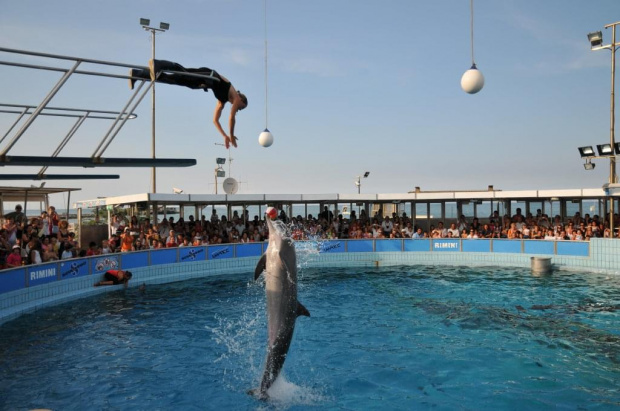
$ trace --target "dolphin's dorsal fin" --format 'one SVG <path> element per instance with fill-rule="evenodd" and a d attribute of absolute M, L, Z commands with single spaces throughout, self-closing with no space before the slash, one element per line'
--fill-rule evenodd
<path fill-rule="evenodd" d="M 255 282 L 258 279 L 261 274 L 266 268 L 266 254 L 263 254 L 259 260 L 255 269 L 254 278 Z"/>
<path fill-rule="evenodd" d="M 306 316 L 310 317 L 310 313 L 309 312 L 300 302 L 298 302 L 297 309 L 297 316 Z"/>

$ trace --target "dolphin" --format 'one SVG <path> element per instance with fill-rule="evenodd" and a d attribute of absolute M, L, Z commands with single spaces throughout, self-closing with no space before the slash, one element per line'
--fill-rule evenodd
<path fill-rule="evenodd" d="M 269 231 L 269 242 L 268 247 L 256 266 L 254 280 L 258 279 L 262 272 L 265 271 L 266 301 L 268 324 L 268 342 L 266 363 L 260 387 L 249 392 L 261 399 L 268 399 L 267 392 L 279 375 L 285 361 L 293 335 L 296 320 L 298 316 L 310 316 L 309 312 L 297 299 L 297 269 L 296 254 L 294 244 L 290 237 L 286 235 L 286 230 L 282 221 L 273 221 L 267 216 L 267 224 Z"/>

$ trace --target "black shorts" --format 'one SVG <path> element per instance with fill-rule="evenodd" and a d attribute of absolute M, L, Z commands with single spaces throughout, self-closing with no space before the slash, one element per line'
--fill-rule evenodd
<path fill-rule="evenodd" d="M 104 275 L 105 280 L 108 281 L 113 281 L 113 282 L 115 285 L 122 284 L 122 281 L 120 280 L 115 276 L 107 272 Z"/>

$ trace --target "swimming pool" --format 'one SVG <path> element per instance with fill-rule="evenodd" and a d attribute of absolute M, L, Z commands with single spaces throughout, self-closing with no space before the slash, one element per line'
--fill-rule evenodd
<path fill-rule="evenodd" d="M 620 276 L 556 271 L 551 277 L 534 277 L 527 268 L 400 266 L 384 268 L 307 268 L 300 271 L 299 298 L 313 316 L 299 318 L 284 370 L 285 376 L 272 390 L 273 401 L 266 405 L 245 394 L 259 383 L 266 349 L 265 295 L 261 283 L 251 283 L 252 273 L 148 286 L 144 291 L 132 288 L 71 302 L 21 317 L 0 327 L 0 409 L 48 408 L 53 409 L 247 409 L 266 408 L 411 409 L 436 407 L 440 409 L 484 409 L 613 408 L 620 405 Z"/>

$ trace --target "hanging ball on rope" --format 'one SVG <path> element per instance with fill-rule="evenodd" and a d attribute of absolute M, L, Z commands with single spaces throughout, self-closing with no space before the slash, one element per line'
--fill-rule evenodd
<path fill-rule="evenodd" d="M 271 146 L 273 143 L 273 136 L 269 130 L 265 129 L 264 131 L 260 133 L 258 140 L 260 145 L 266 148 Z"/>
<path fill-rule="evenodd" d="M 464 73 L 461 79 L 461 86 L 464 91 L 470 94 L 474 94 L 478 92 L 483 88 L 484 84 L 484 77 L 482 73 L 478 69 L 474 63 L 471 68 Z"/>

